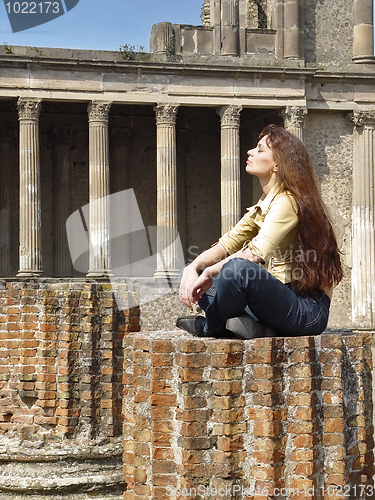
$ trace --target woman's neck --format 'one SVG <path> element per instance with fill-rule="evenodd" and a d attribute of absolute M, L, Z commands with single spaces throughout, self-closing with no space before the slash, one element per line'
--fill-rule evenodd
<path fill-rule="evenodd" d="M 270 180 L 269 177 L 267 180 L 263 179 L 259 179 L 261 184 L 262 189 L 264 194 L 267 196 L 268 194 L 271 190 L 277 183 L 276 179 L 272 176 Z"/>

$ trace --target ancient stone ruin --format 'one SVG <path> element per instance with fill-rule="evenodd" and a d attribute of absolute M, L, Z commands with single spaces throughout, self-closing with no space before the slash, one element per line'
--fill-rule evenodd
<path fill-rule="evenodd" d="M 129 45 L 116 52 L 1 46 L 0 51 L 0 461 L 0 500 L 113 499 L 242 498 L 248 500 L 373 499 L 373 335 L 375 328 L 375 245 L 374 226 L 375 74 L 372 3 L 368 0 L 326 2 L 287 0 L 206 0 L 202 7 L 202 26 L 175 25 L 166 21 L 151 27 L 150 53 L 136 53 Z M 260 186 L 244 172 L 246 152 L 256 141 L 260 130 L 271 121 L 284 126 L 304 141 L 315 164 L 319 186 L 335 224 L 345 264 L 345 277 L 334 293 L 329 328 L 321 337 L 259 339 L 246 341 L 195 339 L 174 330 L 175 317 L 183 310 L 176 293 L 181 265 L 215 242 L 259 198 Z M 125 191 L 137 208 L 137 214 L 107 200 L 119 200 Z M 124 234 L 134 232 L 135 239 L 120 239 Z M 116 227 L 127 219 L 127 230 Z"/>

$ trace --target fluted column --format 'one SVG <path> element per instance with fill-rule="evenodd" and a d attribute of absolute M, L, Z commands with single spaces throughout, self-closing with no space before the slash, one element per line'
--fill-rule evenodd
<path fill-rule="evenodd" d="M 9 149 L 12 138 L 11 137 L 10 130 L 6 128 L 1 128 L 0 131 L 0 209 L 0 276 L 8 276 L 11 272 L 11 261 L 10 256 L 11 252 L 10 243 L 10 235 L 11 231 L 10 218 L 11 211 L 10 200 L 10 166 Z"/>
<path fill-rule="evenodd" d="M 66 226 L 66 222 L 71 213 L 71 201 L 70 194 L 71 188 L 70 184 L 71 180 L 71 171 L 70 144 L 73 138 L 73 129 L 68 127 L 55 127 L 53 130 L 53 147 L 54 169 L 54 219 L 55 223 L 54 252 L 54 265 L 55 275 L 63 277 L 73 275 L 72 263 L 68 246 Z"/>
<path fill-rule="evenodd" d="M 355 124 L 353 136 L 353 207 L 352 230 L 352 318 L 354 328 L 374 329 L 375 325 L 375 198 L 374 194 L 375 178 L 375 112 L 359 112 L 353 112 L 353 120 Z"/>
<path fill-rule="evenodd" d="M 218 110 L 221 121 L 221 232 L 224 233 L 233 227 L 240 218 L 241 214 L 240 179 L 240 173 L 241 169 L 240 160 L 240 141 L 239 137 L 240 121 L 240 113 L 243 106 L 228 105 L 230 106 L 224 106 Z"/>
<path fill-rule="evenodd" d="M 307 110 L 305 107 L 291 106 L 286 106 L 280 113 L 284 121 L 284 128 L 291 133 L 295 135 L 303 142 L 304 138 L 304 126 L 305 118 L 307 114 Z"/>
<path fill-rule="evenodd" d="M 43 274 L 42 263 L 41 232 L 41 203 L 40 178 L 39 116 L 41 107 L 41 100 L 37 99 L 19 98 L 17 104 L 19 119 L 19 161 L 20 183 L 20 222 L 19 234 L 20 238 L 19 245 L 19 269 L 18 276 L 31 277 Z"/>
<path fill-rule="evenodd" d="M 285 0 L 284 9 L 284 59 L 298 59 L 301 57 L 300 40 L 300 9 L 299 0 Z"/>
<path fill-rule="evenodd" d="M 110 239 L 110 223 L 109 202 L 108 197 L 110 193 L 109 188 L 109 151 L 108 122 L 111 103 L 99 101 L 93 101 L 88 104 L 89 126 L 89 238 L 90 243 L 89 254 L 89 271 L 87 276 L 97 278 L 111 276 Z"/>
<path fill-rule="evenodd" d="M 374 62 L 374 45 L 373 22 L 373 0 L 354 0 L 353 13 L 354 20 L 353 37 L 353 60 L 356 62 Z"/>
<path fill-rule="evenodd" d="M 176 119 L 179 105 L 165 105 L 159 104 L 155 107 L 157 130 L 157 268 L 155 273 L 155 277 L 165 277 L 166 272 L 172 278 L 180 276 L 177 267 L 177 250 L 176 246 L 177 224 L 177 177 L 176 154 Z"/>

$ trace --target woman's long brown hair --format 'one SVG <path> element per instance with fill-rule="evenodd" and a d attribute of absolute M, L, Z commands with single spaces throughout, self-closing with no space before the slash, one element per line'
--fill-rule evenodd
<path fill-rule="evenodd" d="M 298 138 L 281 127 L 274 125 L 269 125 L 260 133 L 260 138 L 266 136 L 268 145 L 272 150 L 278 167 L 277 174 L 280 186 L 292 194 L 297 204 L 299 224 L 298 229 L 298 246 L 292 266 L 292 288 L 301 295 L 311 294 L 323 287 L 330 287 L 340 282 L 343 276 L 340 253 L 333 228 L 317 186 L 312 163 L 308 153 L 304 145 Z"/>

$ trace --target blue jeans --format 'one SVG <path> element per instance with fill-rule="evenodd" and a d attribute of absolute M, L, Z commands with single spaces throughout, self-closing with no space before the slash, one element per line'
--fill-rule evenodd
<path fill-rule="evenodd" d="M 328 322 L 330 303 L 329 297 L 322 291 L 313 296 L 299 296 L 287 286 L 274 277 L 266 270 L 257 264 L 242 258 L 235 258 L 230 260 L 223 266 L 219 275 L 214 280 L 213 285 L 200 299 L 199 304 L 206 314 L 206 329 L 208 334 L 214 334 L 224 330 L 227 319 L 246 313 L 250 314 L 263 324 L 273 328 L 283 336 L 318 335 L 324 331 Z"/>

